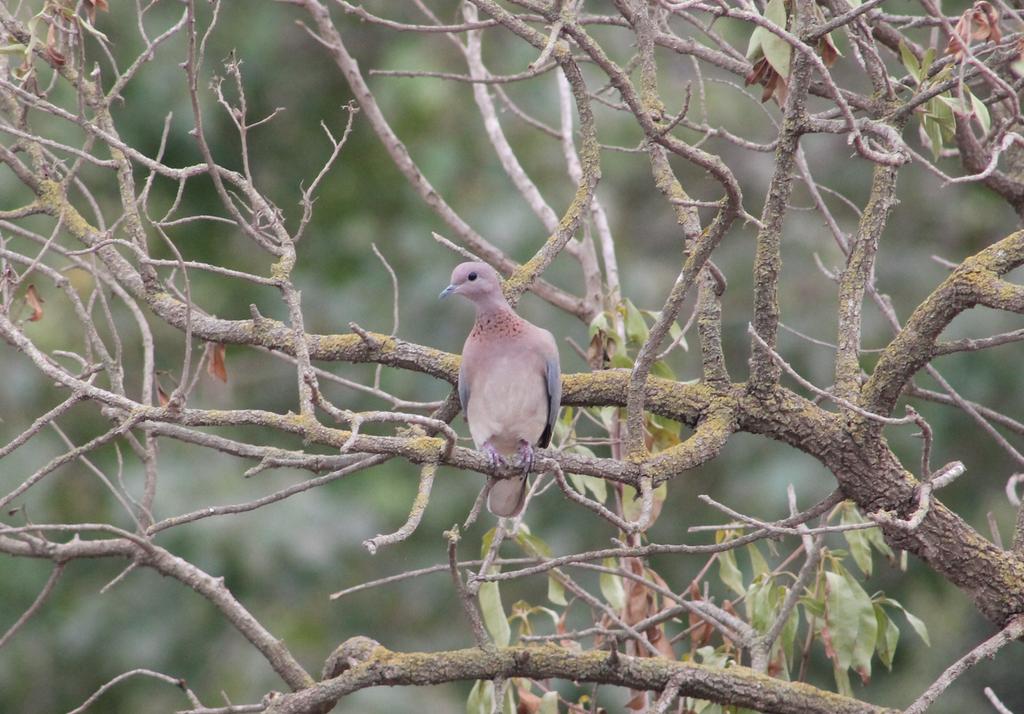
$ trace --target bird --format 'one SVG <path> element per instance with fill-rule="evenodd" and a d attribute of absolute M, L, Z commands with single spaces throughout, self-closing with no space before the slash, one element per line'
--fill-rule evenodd
<path fill-rule="evenodd" d="M 488 510 L 499 517 L 516 517 L 524 506 L 528 476 L 533 464 L 535 447 L 545 448 L 549 445 L 560 406 L 561 392 L 560 364 L 556 341 L 549 331 L 534 325 L 516 314 L 503 295 L 501 278 L 491 266 L 482 262 L 465 262 L 454 268 L 449 285 L 439 295 L 440 300 L 454 294 L 468 299 L 475 307 L 477 317 L 464 345 L 458 381 L 458 395 L 476 448 L 486 454 L 493 468 L 511 465 L 518 469 L 518 474 L 505 478 L 491 478 L 488 485 Z"/>

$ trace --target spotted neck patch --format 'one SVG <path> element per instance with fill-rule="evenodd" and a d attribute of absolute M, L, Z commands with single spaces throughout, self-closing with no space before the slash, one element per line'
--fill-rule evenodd
<path fill-rule="evenodd" d="M 504 310 L 478 314 L 470 335 L 471 338 L 509 337 L 521 334 L 525 328 L 525 321 L 513 312 Z"/>

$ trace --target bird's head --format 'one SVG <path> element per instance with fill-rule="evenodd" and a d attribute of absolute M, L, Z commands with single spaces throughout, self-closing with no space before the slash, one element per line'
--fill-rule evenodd
<path fill-rule="evenodd" d="M 466 262 L 457 266 L 452 273 L 450 284 L 441 292 L 439 298 L 443 299 L 453 294 L 461 295 L 471 301 L 478 307 L 486 307 L 503 304 L 505 300 L 501 287 L 501 280 L 498 274 L 491 266 L 481 262 Z"/>

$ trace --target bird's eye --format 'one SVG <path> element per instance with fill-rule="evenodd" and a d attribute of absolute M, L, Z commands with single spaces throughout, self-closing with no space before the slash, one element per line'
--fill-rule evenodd
<path fill-rule="evenodd" d="M 470 281 L 475 281 L 478 277 L 476 272 L 470 272 L 466 278 Z"/>

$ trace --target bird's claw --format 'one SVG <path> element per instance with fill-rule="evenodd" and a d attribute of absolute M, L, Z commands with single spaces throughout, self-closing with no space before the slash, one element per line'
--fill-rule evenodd
<path fill-rule="evenodd" d="M 518 451 L 518 465 L 522 470 L 524 474 L 529 474 L 532 469 L 534 461 L 534 451 L 532 445 L 528 442 L 520 439 Z"/>
<path fill-rule="evenodd" d="M 504 459 L 490 442 L 486 442 L 483 446 L 482 450 L 488 459 L 493 470 L 507 465 Z"/>

